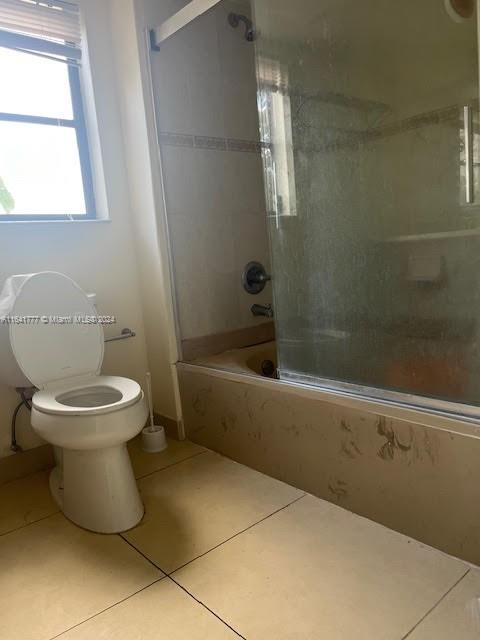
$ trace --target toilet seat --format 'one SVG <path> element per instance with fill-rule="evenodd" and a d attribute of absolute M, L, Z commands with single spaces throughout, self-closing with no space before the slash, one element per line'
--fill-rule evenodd
<path fill-rule="evenodd" d="M 97 415 L 114 412 L 128 407 L 143 398 L 143 393 L 139 384 L 132 380 L 123 377 L 94 375 L 86 380 L 64 384 L 55 388 L 46 388 L 35 393 L 32 400 L 34 408 L 38 411 L 45 414 L 71 416 L 82 416 Z"/>

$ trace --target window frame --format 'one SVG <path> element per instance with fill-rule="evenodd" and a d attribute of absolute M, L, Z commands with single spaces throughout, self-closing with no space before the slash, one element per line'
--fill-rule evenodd
<path fill-rule="evenodd" d="M 0 213 L 0 222 L 11 221 L 32 221 L 39 222 L 46 221 L 97 220 L 95 201 L 93 177 L 84 108 L 83 103 L 79 63 L 73 60 L 58 61 L 59 64 L 67 64 L 70 92 L 72 102 L 73 118 L 68 119 L 0 112 L 0 122 L 15 122 L 41 125 L 66 127 L 75 129 L 80 165 L 86 214 L 14 214 Z M 58 55 L 57 48 L 59 44 L 38 38 L 40 53 L 36 54 L 34 50 L 27 50 L 22 47 L 23 36 L 19 35 L 19 46 L 17 50 L 25 52 L 25 55 L 38 55 L 48 57 Z M 30 38 L 31 42 L 38 39 Z"/>

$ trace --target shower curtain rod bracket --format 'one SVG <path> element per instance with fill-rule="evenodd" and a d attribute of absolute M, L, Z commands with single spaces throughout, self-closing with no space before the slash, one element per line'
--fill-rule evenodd
<path fill-rule="evenodd" d="M 167 19 L 160 25 L 150 30 L 150 41 L 152 50 L 158 51 L 161 44 L 163 42 L 198 18 L 221 2 L 223 0 L 192 0 L 173 15 Z"/>
<path fill-rule="evenodd" d="M 151 50 L 156 52 L 160 51 L 160 47 L 158 43 L 157 45 L 156 33 L 155 29 L 149 29 L 149 36 L 150 46 Z"/>

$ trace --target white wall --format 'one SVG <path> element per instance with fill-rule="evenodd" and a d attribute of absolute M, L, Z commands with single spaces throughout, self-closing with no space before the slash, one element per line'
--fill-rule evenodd
<path fill-rule="evenodd" d="M 104 214 L 106 205 L 111 222 L 0 223 L 0 282 L 11 274 L 32 272 L 49 269 L 63 272 L 76 280 L 84 290 L 97 292 L 100 313 L 116 315 L 118 325 L 106 328 L 106 333 L 115 334 L 127 325 L 137 332 L 137 338 L 107 344 L 103 369 L 105 373 L 131 377 L 142 383 L 147 369 L 147 357 L 138 272 L 132 235 L 131 215 L 119 111 L 115 90 L 108 8 L 106 4 L 90 0 L 82 0 L 92 71 L 92 84 L 98 121 L 99 140 L 92 139 L 92 148 L 102 155 L 105 183 L 105 193 L 99 188 L 99 202 Z M 17 400 L 15 390 L 0 386 L 0 457 L 9 454 L 11 414 Z M 28 412 L 22 410 L 18 423 L 18 442 L 26 449 L 41 443 L 30 428 Z"/>
<path fill-rule="evenodd" d="M 110 0 L 110 20 L 113 36 L 113 46 L 117 87 L 121 111 L 132 211 L 132 218 L 138 258 L 150 368 L 152 372 L 154 407 L 157 412 L 177 421 L 181 421 L 181 410 L 177 387 L 175 364 L 178 358 L 169 264 L 167 234 L 163 204 L 163 194 L 160 162 L 156 138 L 145 34 L 146 20 L 141 2 L 137 3 L 133 0 Z"/>

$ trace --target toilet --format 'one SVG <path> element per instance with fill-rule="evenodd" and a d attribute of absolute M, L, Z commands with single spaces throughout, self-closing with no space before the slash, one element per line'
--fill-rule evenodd
<path fill-rule="evenodd" d="M 97 312 L 90 298 L 71 278 L 56 272 L 43 272 L 12 276 L 6 280 L 0 298 L 0 379 L 11 387 L 35 387 L 39 390 L 32 397 L 31 427 L 42 438 L 55 447 L 57 463 L 50 476 L 50 488 L 55 499 L 67 518 L 83 528 L 99 533 L 118 533 L 134 527 L 141 519 L 144 512 L 126 446 L 127 442 L 141 431 L 147 419 L 147 407 L 142 389 L 135 381 L 121 377 L 99 375 L 104 353 L 104 336 L 102 326 L 96 322 Z"/>

